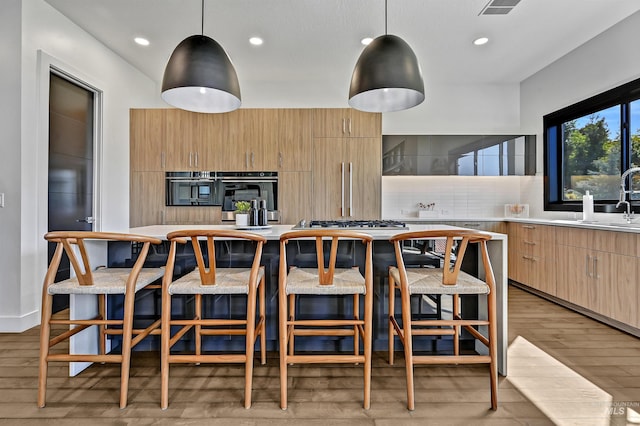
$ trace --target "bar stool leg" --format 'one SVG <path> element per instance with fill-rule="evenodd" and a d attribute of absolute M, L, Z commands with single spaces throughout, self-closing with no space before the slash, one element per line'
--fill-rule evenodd
<path fill-rule="evenodd" d="M 391 319 L 395 318 L 395 297 L 396 285 L 394 280 L 390 274 L 388 279 L 389 285 L 389 307 L 388 305 L 389 312 L 388 335 L 388 350 L 389 364 L 392 365 L 394 364 L 394 358 L 395 338 L 396 332 Z"/>
<path fill-rule="evenodd" d="M 260 300 L 259 303 L 261 327 L 260 332 L 261 363 L 262 365 L 266 365 L 266 318 L 265 285 L 265 280 L 264 275 L 262 279 L 259 283 L 259 296 Z"/>
<path fill-rule="evenodd" d="M 51 328 L 50 323 L 52 312 L 52 305 L 53 295 L 47 295 L 43 298 L 41 320 L 40 343 L 39 370 L 38 395 L 38 407 L 41 408 L 45 406 L 48 368 L 48 363 L 47 358 L 49 354 L 49 345 Z"/>
<path fill-rule="evenodd" d="M 125 293 L 123 324 L 122 347 L 121 385 L 120 406 L 121 409 L 126 408 L 127 400 L 129 377 L 133 325 L 133 314 L 135 294 L 132 292 Z"/>

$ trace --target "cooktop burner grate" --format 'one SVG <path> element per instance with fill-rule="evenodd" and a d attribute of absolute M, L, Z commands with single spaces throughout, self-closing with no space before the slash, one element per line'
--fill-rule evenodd
<path fill-rule="evenodd" d="M 350 220 L 347 219 L 343 220 L 312 220 L 308 222 L 301 221 L 297 228 L 332 228 L 355 229 L 375 229 L 398 228 L 398 229 L 407 228 L 406 223 L 393 220 Z"/>

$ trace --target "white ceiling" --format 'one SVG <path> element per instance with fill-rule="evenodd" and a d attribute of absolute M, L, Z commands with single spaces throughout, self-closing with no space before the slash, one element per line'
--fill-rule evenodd
<path fill-rule="evenodd" d="M 422 67 L 426 89 L 435 84 L 501 84 L 518 83 L 628 16 L 640 10 L 640 0 L 523 0 L 507 15 L 479 15 L 489 0 L 388 0 L 388 33 L 400 36 L 412 46 Z M 285 82 L 313 86 L 316 92 L 328 91 L 342 97 L 345 104 L 352 70 L 363 47 L 359 41 L 366 36 L 374 37 L 384 33 L 384 0 L 205 0 L 204 32 L 222 45 L 233 60 L 239 77 L 243 98 L 256 96 L 245 89 L 258 90 L 263 85 Z M 201 0 L 45 0 L 51 5 L 155 81 L 161 82 L 165 65 L 172 51 L 182 39 L 201 32 Z M 151 46 L 142 47 L 132 42 L 135 35 L 150 39 Z M 250 36 L 261 36 L 265 43 L 258 48 L 247 43 Z M 489 43 L 479 47 L 471 43 L 478 36 L 489 36 Z"/>

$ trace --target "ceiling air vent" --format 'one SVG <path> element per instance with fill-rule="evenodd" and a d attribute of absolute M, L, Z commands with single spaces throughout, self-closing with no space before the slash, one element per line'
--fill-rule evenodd
<path fill-rule="evenodd" d="M 482 10 L 479 15 L 504 15 L 509 13 L 521 0 L 491 0 Z"/>

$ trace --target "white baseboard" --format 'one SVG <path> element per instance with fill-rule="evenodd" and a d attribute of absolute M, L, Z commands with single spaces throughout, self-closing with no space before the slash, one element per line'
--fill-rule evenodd
<path fill-rule="evenodd" d="M 0 316 L 0 333 L 20 333 L 39 325 L 41 320 L 40 311 L 36 310 L 22 316 Z"/>

